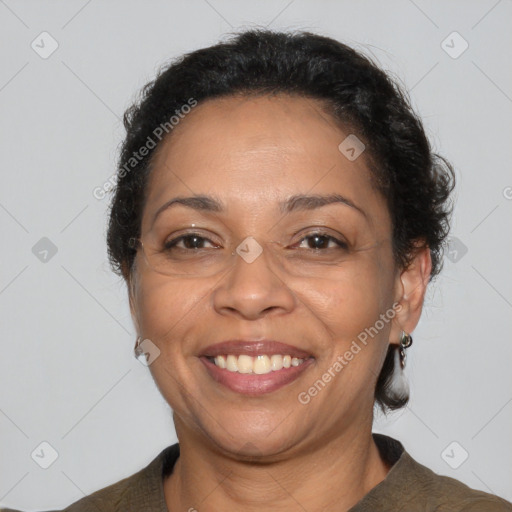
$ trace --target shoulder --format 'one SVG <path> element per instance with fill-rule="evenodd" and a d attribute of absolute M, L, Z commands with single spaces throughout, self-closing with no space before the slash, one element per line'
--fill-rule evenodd
<path fill-rule="evenodd" d="M 160 512 L 166 510 L 163 492 L 163 474 L 170 471 L 179 455 L 179 445 L 175 444 L 164 449 L 147 465 L 137 472 L 119 481 L 101 489 L 73 503 L 61 511 L 47 511 L 51 512 L 139 512 L 143 510 L 147 512 Z M 12 509 L 0 508 L 0 512 L 20 512 Z"/>
<path fill-rule="evenodd" d="M 376 510 L 383 512 L 512 512 L 512 503 L 492 494 L 476 490 L 453 478 L 440 475 L 413 459 L 398 440 L 382 434 L 373 433 L 373 437 L 383 458 L 391 467 L 384 480 L 372 489 L 352 508 L 349 512 L 372 512 Z"/>
<path fill-rule="evenodd" d="M 127 495 L 131 489 L 136 488 L 140 485 L 140 480 L 144 473 L 146 468 L 130 476 L 110 485 L 98 490 L 87 496 L 73 503 L 61 511 L 50 511 L 54 512 L 103 512 L 115 510 L 113 507 L 127 500 Z"/>
<path fill-rule="evenodd" d="M 454 478 L 437 474 L 430 469 L 416 461 L 405 451 L 402 456 L 404 469 L 414 475 L 416 482 L 414 494 L 421 495 L 426 502 L 432 505 L 432 510 L 447 512 L 512 512 L 512 503 L 492 494 L 474 489 Z"/>
<path fill-rule="evenodd" d="M 112 506 L 124 500 L 127 492 L 130 487 L 136 486 L 139 479 L 140 471 L 120 481 L 103 488 L 73 503 L 64 509 L 58 510 L 44 511 L 48 512 L 103 512 L 115 510 Z M 0 512 L 21 512 L 21 510 L 16 510 L 9 508 L 0 508 Z"/>
<path fill-rule="evenodd" d="M 173 466 L 179 455 L 179 445 L 175 444 L 164 449 L 145 467 L 136 473 L 81 499 L 66 508 L 61 512 L 138 512 L 142 510 L 149 512 L 159 512 L 166 510 L 163 489 L 163 476 L 164 472 L 172 471 Z"/>

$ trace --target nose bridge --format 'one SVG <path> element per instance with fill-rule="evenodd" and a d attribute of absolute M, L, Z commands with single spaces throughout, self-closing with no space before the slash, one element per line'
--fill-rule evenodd
<path fill-rule="evenodd" d="M 273 253 L 272 246 L 269 242 L 259 242 L 253 237 L 248 237 L 235 249 L 238 256 L 235 260 L 236 268 L 241 272 L 252 274 L 270 274 L 275 276 L 275 272 L 271 266 L 275 267 L 277 259 Z"/>
<path fill-rule="evenodd" d="M 244 316 L 257 317 L 267 310 L 279 309 L 288 311 L 292 309 L 295 303 L 294 295 L 285 282 L 282 276 L 276 271 L 279 265 L 271 243 L 260 243 L 252 237 L 247 237 L 236 249 L 228 274 L 214 294 L 214 305 L 219 311 L 224 308 L 237 311 Z"/>
<path fill-rule="evenodd" d="M 285 274 L 285 268 L 282 264 L 279 243 L 273 241 L 258 239 L 251 236 L 245 238 L 237 247 L 234 254 L 233 268 L 233 272 L 239 274 L 238 278 L 260 281 L 267 286 L 280 283 L 284 287 Z"/>

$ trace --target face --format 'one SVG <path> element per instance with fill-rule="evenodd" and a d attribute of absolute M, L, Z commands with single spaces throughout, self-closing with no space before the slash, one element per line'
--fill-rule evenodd
<path fill-rule="evenodd" d="M 178 435 L 193 437 L 229 454 L 263 454 L 270 457 L 306 450 L 349 429 L 356 429 L 371 416 L 375 383 L 382 364 L 395 320 L 393 306 L 398 297 L 399 275 L 392 256 L 390 216 L 383 196 L 373 188 L 364 151 L 355 161 L 337 148 L 351 132 L 336 125 L 315 100 L 280 95 L 276 96 L 213 99 L 198 105 L 174 130 L 155 155 L 143 212 L 141 237 L 145 248 L 138 251 L 132 277 L 130 303 L 139 335 L 155 344 L 161 353 L 149 367 L 162 394 L 173 410 Z M 178 202 L 161 210 L 172 199 L 206 195 L 212 201 Z M 286 356 L 293 358 L 289 369 Z"/>

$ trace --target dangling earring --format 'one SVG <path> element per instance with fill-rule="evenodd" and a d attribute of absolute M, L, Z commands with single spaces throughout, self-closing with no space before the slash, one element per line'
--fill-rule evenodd
<path fill-rule="evenodd" d="M 139 336 L 138 338 L 137 336 L 136 343 L 134 349 L 134 354 L 135 358 L 138 358 L 143 352 L 141 348 L 140 349 L 140 345 L 143 340 L 143 338 Z"/>
<path fill-rule="evenodd" d="M 405 333 L 405 331 L 402 331 L 399 346 L 394 351 L 394 366 L 389 388 L 390 393 L 398 400 L 403 400 L 408 398 L 409 394 L 409 385 L 405 376 L 405 372 L 404 371 L 406 359 L 405 349 L 411 346 L 412 342 L 412 338 L 410 334 Z"/>
<path fill-rule="evenodd" d="M 411 335 L 406 333 L 402 331 L 399 348 L 400 364 L 402 371 L 405 367 L 406 360 L 406 356 L 405 349 L 411 346 L 413 340 Z"/>

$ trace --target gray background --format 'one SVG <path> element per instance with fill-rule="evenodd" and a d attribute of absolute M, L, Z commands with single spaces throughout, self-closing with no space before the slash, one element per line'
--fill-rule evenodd
<path fill-rule="evenodd" d="M 119 119 L 138 89 L 171 57 L 215 42 L 226 33 L 253 26 L 311 30 L 340 39 L 374 56 L 383 66 L 403 80 L 437 150 L 454 162 L 459 182 L 452 244 L 441 277 L 429 289 L 424 312 L 409 354 L 407 373 L 412 386 L 410 407 L 375 422 L 375 430 L 399 438 L 413 457 L 437 472 L 512 500 L 512 371 L 512 271 L 512 175 L 511 171 L 512 71 L 510 64 L 512 2 L 508 0 L 456 1 L 240 1 L 230 0 L 154 1 L 28 1 L 0 0 L 0 94 L 1 164 L 0 217 L 2 240 L 0 284 L 1 344 L 0 455 L 0 504 L 31 510 L 62 507 L 141 468 L 176 438 L 169 408 L 158 393 L 147 368 L 132 356 L 135 333 L 130 317 L 124 284 L 109 271 L 104 240 L 108 199 L 96 200 L 92 192 L 114 172 L 117 147 L 124 133 Z M 38 465 L 51 462 L 51 449 L 40 442 L 47 441 L 59 455 L 47 470 Z M 45 31 L 60 45 L 51 56 L 42 58 L 52 44 Z M 47 240 L 58 249 L 53 256 Z"/>

